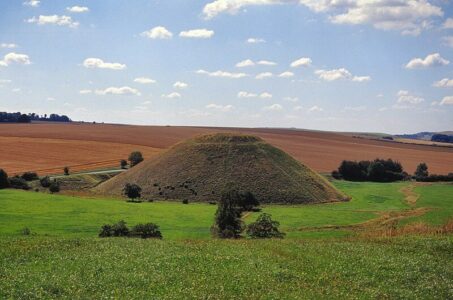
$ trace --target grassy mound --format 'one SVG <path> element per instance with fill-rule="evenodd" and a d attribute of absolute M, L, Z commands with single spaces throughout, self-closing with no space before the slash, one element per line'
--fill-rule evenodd
<path fill-rule="evenodd" d="M 144 162 L 128 171 L 113 178 L 99 186 L 96 190 L 102 193 L 120 195 L 122 189 L 126 183 L 134 183 L 140 185 L 143 190 L 143 197 L 151 199 L 187 199 L 197 201 L 217 201 L 224 186 L 233 182 L 240 188 L 252 192 L 261 203 L 316 203 L 341 201 L 347 198 L 322 177 L 306 166 L 300 163 L 284 152 L 268 144 L 259 138 L 246 135 L 220 134 L 200 136 L 178 144 L 156 158 Z"/>

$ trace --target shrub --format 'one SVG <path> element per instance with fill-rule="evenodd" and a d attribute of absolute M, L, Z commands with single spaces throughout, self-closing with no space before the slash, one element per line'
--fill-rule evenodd
<path fill-rule="evenodd" d="M 427 177 L 429 175 L 428 168 L 427 164 L 423 162 L 418 165 L 414 174 L 417 177 Z"/>
<path fill-rule="evenodd" d="M 0 169 L 0 189 L 8 188 L 10 185 L 7 173 L 2 169 Z"/>
<path fill-rule="evenodd" d="M 13 189 L 18 189 L 29 190 L 30 188 L 26 180 L 23 179 L 19 177 L 16 176 L 9 179 L 10 187 L 15 188 Z"/>
<path fill-rule="evenodd" d="M 141 191 L 142 191 L 141 187 L 135 184 L 132 184 L 128 183 L 124 186 L 123 190 L 123 194 L 133 201 L 134 203 L 136 200 L 136 199 L 141 197 Z"/>
<path fill-rule="evenodd" d="M 280 232 L 278 228 L 280 223 L 271 219 L 271 215 L 266 213 L 262 213 L 255 222 L 248 225 L 246 231 L 247 235 L 251 238 L 283 238 L 285 234 Z"/>
<path fill-rule="evenodd" d="M 141 152 L 137 151 L 135 151 L 130 154 L 128 159 L 130 162 L 130 167 L 133 167 L 140 163 L 144 160 Z"/>
<path fill-rule="evenodd" d="M 49 188 L 52 182 L 49 176 L 46 176 L 42 178 L 41 177 L 40 182 L 41 186 L 45 188 Z"/>
<path fill-rule="evenodd" d="M 235 189 L 231 189 L 223 192 L 220 199 L 216 213 L 215 218 L 215 224 L 211 228 L 211 232 L 213 236 L 220 238 L 239 238 L 241 233 L 243 230 L 243 223 L 240 217 L 241 211 L 237 208 L 237 204 L 241 196 L 239 192 Z"/>
<path fill-rule="evenodd" d="M 49 189 L 49 191 L 52 193 L 56 193 L 60 192 L 60 186 L 59 182 L 55 181 L 54 181 L 50 184 Z"/>
<path fill-rule="evenodd" d="M 153 223 L 147 223 L 145 224 L 138 224 L 132 228 L 132 229 L 129 236 L 134 237 L 139 237 L 144 239 L 149 238 L 157 238 L 162 239 L 162 235 L 159 229 L 159 226 Z"/>
<path fill-rule="evenodd" d="M 416 181 L 425 182 L 453 182 L 453 173 L 449 173 L 448 175 L 442 175 L 432 174 L 428 176 L 424 177 L 416 177 Z"/>
<path fill-rule="evenodd" d="M 332 171 L 332 176 L 337 179 L 341 178 L 353 181 L 363 181 L 370 180 L 368 181 L 387 182 L 401 180 L 407 177 L 407 175 L 403 170 L 402 165 L 398 161 L 394 161 L 391 159 L 383 160 L 385 159 L 376 159 L 373 161 L 343 161 L 337 171 Z"/>
<path fill-rule="evenodd" d="M 125 169 L 126 168 L 128 164 L 126 160 L 124 159 L 123 158 L 120 162 L 120 165 L 121 169 Z"/>
<path fill-rule="evenodd" d="M 129 230 L 127 226 L 125 221 L 122 220 L 117 223 L 112 225 L 111 228 L 112 232 L 112 236 L 117 237 L 121 237 L 130 235 L 129 234 Z"/>
<path fill-rule="evenodd" d="M 21 229 L 21 234 L 25 236 L 28 236 L 32 234 L 31 230 L 27 227 L 25 227 Z"/>
<path fill-rule="evenodd" d="M 239 196 L 238 202 L 236 203 L 240 208 L 243 211 L 253 211 L 255 207 L 259 206 L 259 202 L 251 192 L 241 192 Z"/>
<path fill-rule="evenodd" d="M 108 224 L 106 224 L 101 227 L 101 230 L 98 236 L 103 238 L 104 237 L 111 237 L 113 234 L 112 225 Z"/>
<path fill-rule="evenodd" d="M 183 199 L 182 203 L 185 204 L 189 204 L 189 200 L 187 199 Z"/>
<path fill-rule="evenodd" d="M 38 173 L 32 172 L 26 172 L 21 175 L 21 178 L 27 181 L 29 181 L 38 180 L 39 178 L 37 174 Z"/>
<path fill-rule="evenodd" d="M 331 174 L 333 178 L 338 180 L 341 179 L 342 179 L 342 177 L 339 171 L 337 170 L 335 170 L 331 172 Z"/>
<path fill-rule="evenodd" d="M 69 167 L 64 167 L 63 172 L 64 170 L 64 175 L 67 175 L 65 176 L 69 175 Z"/>

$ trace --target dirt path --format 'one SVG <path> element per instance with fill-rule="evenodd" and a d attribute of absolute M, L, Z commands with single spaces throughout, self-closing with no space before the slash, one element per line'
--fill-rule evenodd
<path fill-rule="evenodd" d="M 411 206 L 415 206 L 416 203 L 420 196 L 420 195 L 414 192 L 414 190 L 416 186 L 416 184 L 410 184 L 404 187 L 399 190 L 405 197 L 405 201 Z"/>

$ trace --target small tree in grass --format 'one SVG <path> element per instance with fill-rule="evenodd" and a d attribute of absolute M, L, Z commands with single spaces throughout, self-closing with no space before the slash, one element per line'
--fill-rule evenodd
<path fill-rule="evenodd" d="M 162 235 L 159 229 L 159 226 L 153 223 L 147 223 L 145 224 L 138 224 L 132 228 L 132 229 L 129 236 L 134 237 L 139 237 L 144 239 L 149 238 L 155 238 L 162 239 Z"/>
<path fill-rule="evenodd" d="M 123 190 L 123 194 L 130 199 L 131 202 L 141 202 L 138 200 L 135 199 L 140 199 L 141 195 L 141 191 L 142 191 L 141 187 L 135 184 L 132 184 L 128 183 L 124 186 Z"/>
<path fill-rule="evenodd" d="M 130 167 L 133 167 L 140 163 L 144 160 L 141 152 L 137 151 L 134 151 L 129 155 Z"/>
<path fill-rule="evenodd" d="M 50 186 L 52 182 L 49 176 L 46 176 L 40 179 L 40 183 L 42 187 L 46 188 L 50 187 Z"/>
<path fill-rule="evenodd" d="M 415 172 L 415 176 L 420 178 L 421 177 L 428 177 L 429 173 L 428 171 L 428 167 L 426 163 L 420 163 L 417 167 Z"/>
<path fill-rule="evenodd" d="M 230 189 L 223 192 L 220 200 L 218 204 L 218 208 L 215 217 L 215 224 L 211 228 L 211 232 L 215 237 L 222 238 L 239 238 L 241 233 L 243 230 L 243 223 L 240 217 L 241 215 L 241 210 L 237 208 L 237 204 L 241 197 L 240 193 L 235 189 Z"/>
<path fill-rule="evenodd" d="M 247 235 L 251 238 L 283 238 L 285 234 L 279 231 L 278 227 L 279 227 L 280 223 L 271 219 L 271 215 L 266 213 L 262 213 L 255 222 L 248 225 L 246 231 Z"/>
<path fill-rule="evenodd" d="M 64 170 L 64 175 L 67 175 L 65 176 L 69 175 L 69 167 L 64 167 L 63 172 Z"/>
<path fill-rule="evenodd" d="M 0 169 L 0 189 L 8 188 L 10 186 L 7 173 L 2 169 Z"/>
<path fill-rule="evenodd" d="M 56 193 L 60 192 L 60 186 L 59 182 L 55 181 L 54 181 L 50 184 L 49 189 L 49 191 L 52 193 Z"/>
<path fill-rule="evenodd" d="M 120 162 L 120 165 L 121 169 L 125 169 L 126 168 L 128 164 L 126 160 L 124 159 L 123 158 Z"/>

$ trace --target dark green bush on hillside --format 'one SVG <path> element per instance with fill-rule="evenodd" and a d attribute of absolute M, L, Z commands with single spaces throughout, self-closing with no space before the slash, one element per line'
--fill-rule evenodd
<path fill-rule="evenodd" d="M 38 173 L 32 172 L 26 172 L 21 175 L 21 178 L 27 181 L 29 181 L 38 180 L 39 178 L 37 174 Z"/>
<path fill-rule="evenodd" d="M 8 188 L 10 185 L 8 178 L 8 176 L 6 172 L 2 169 L 0 169 L 0 189 Z"/>
<path fill-rule="evenodd" d="M 16 176 L 9 179 L 10 185 L 11 188 L 18 189 L 29 190 L 30 188 L 26 181 L 26 180 L 23 179 L 17 176 Z"/>
<path fill-rule="evenodd" d="M 144 224 L 138 224 L 131 229 L 129 236 L 132 237 L 139 237 L 144 239 L 149 238 L 155 238 L 162 239 L 162 235 L 159 229 L 159 226 L 153 223 L 148 223 Z"/>
<path fill-rule="evenodd" d="M 391 159 L 383 160 L 385 159 L 376 159 L 373 161 L 343 161 L 337 171 L 332 171 L 332 176 L 337 179 L 342 179 L 354 181 L 366 181 L 389 182 L 406 179 L 407 175 L 403 170 L 402 165 L 398 161 L 394 161 Z"/>
<path fill-rule="evenodd" d="M 49 176 L 46 176 L 40 179 L 40 183 L 43 188 L 47 188 L 50 187 L 50 186 L 52 182 Z"/>
<path fill-rule="evenodd" d="M 56 193 L 60 192 L 60 186 L 59 182 L 55 181 L 54 181 L 50 184 L 49 189 L 49 191 L 52 193 Z"/>
<path fill-rule="evenodd" d="M 129 155 L 130 167 L 133 167 L 140 163 L 144 160 L 141 152 L 137 151 L 134 151 Z"/>
<path fill-rule="evenodd" d="M 246 231 L 247 235 L 251 238 L 282 238 L 286 235 L 278 230 L 279 225 L 280 227 L 280 223 L 271 219 L 271 215 L 266 213 L 262 213 L 255 222 L 248 225 Z"/>

